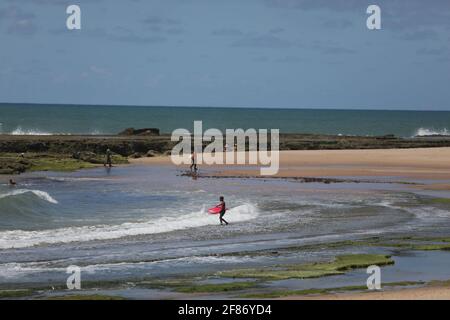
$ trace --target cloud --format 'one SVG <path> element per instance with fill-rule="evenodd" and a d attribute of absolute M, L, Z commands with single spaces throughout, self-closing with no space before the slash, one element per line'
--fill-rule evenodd
<path fill-rule="evenodd" d="M 9 27 L 8 25 L 7 32 L 10 34 L 14 34 L 30 36 L 35 34 L 37 30 L 37 28 L 33 21 L 29 19 L 20 19 L 22 20 L 17 20 L 13 22 Z"/>
<path fill-rule="evenodd" d="M 6 0 L 7 2 L 15 4 L 19 3 L 22 4 L 46 5 L 49 5 L 68 6 L 72 4 L 76 4 L 81 5 L 88 3 L 99 2 L 103 2 L 103 0 L 79 0 L 75 1 L 67 0 Z"/>
<path fill-rule="evenodd" d="M 315 11 L 325 10 L 330 11 L 339 15 L 343 13 L 347 14 L 358 15 L 359 19 L 364 19 L 367 7 L 372 4 L 376 4 L 380 6 L 382 14 L 382 28 L 395 32 L 401 33 L 414 30 L 431 29 L 437 28 L 448 32 L 450 29 L 450 0 L 431 0 L 427 1 L 421 0 L 379 0 L 375 1 L 371 0 L 261 0 L 269 7 L 275 9 L 298 9 L 304 11 L 317 10 Z"/>
<path fill-rule="evenodd" d="M 138 44 L 158 44 L 166 42 L 167 38 L 160 36 L 151 35 L 149 36 L 141 36 L 137 34 L 132 30 L 122 27 L 115 27 L 112 33 L 102 28 L 88 29 L 86 27 L 80 35 L 84 35 L 88 37 L 99 38 L 112 41 L 123 42 Z M 68 34 L 69 30 L 65 29 L 56 29 L 49 31 L 55 35 L 64 35 Z"/>
<path fill-rule="evenodd" d="M 112 72 L 104 68 L 93 65 L 89 67 L 89 71 L 93 73 L 94 74 L 102 76 L 111 76 L 112 74 Z"/>
<path fill-rule="evenodd" d="M 219 29 L 213 30 L 211 34 L 215 36 L 241 36 L 244 34 L 241 30 L 232 28 L 222 28 L 224 29 Z"/>
<path fill-rule="evenodd" d="M 397 37 L 400 39 L 409 41 L 424 40 L 436 39 L 438 36 L 437 32 L 433 30 L 429 29 L 425 30 L 420 30 L 402 33 Z"/>
<path fill-rule="evenodd" d="M 355 54 L 356 50 L 344 47 L 334 44 L 325 43 L 319 42 L 315 42 L 312 47 L 312 49 L 326 55 L 334 55 L 351 54 Z"/>
<path fill-rule="evenodd" d="M 179 25 L 182 23 L 178 20 L 169 18 L 164 18 L 157 16 L 150 16 L 143 20 L 143 24 L 144 23 L 148 25 L 171 25 L 171 26 L 175 25 Z"/>
<path fill-rule="evenodd" d="M 171 28 L 166 30 L 166 33 L 169 34 L 176 35 L 181 34 L 185 31 L 181 28 Z"/>
<path fill-rule="evenodd" d="M 230 45 L 233 47 L 246 47 L 269 48 L 284 48 L 291 47 L 293 44 L 289 41 L 278 37 L 273 35 L 263 35 L 251 36 L 249 35 L 235 41 Z"/>
<path fill-rule="evenodd" d="M 134 34 L 131 33 L 127 34 L 107 34 L 106 37 L 108 39 L 114 41 L 126 42 L 140 44 L 157 44 L 166 42 L 167 39 L 165 37 L 155 36 L 141 36 Z"/>
<path fill-rule="evenodd" d="M 38 28 L 35 22 L 36 18 L 34 14 L 26 12 L 19 8 L 15 6 L 8 6 L 10 7 L 0 8 L 0 21 L 6 21 L 6 33 L 11 34 L 29 36 L 36 34 Z"/>
<path fill-rule="evenodd" d="M 265 4 L 271 7 L 278 8 L 296 9 L 309 10 L 326 9 L 336 11 L 346 11 L 354 9 L 362 6 L 365 1 L 357 0 L 294 0 L 264 0 Z"/>
<path fill-rule="evenodd" d="M 159 17 L 160 16 L 150 16 L 143 20 L 142 21 L 146 29 L 153 32 L 158 33 L 165 33 L 175 35 L 181 34 L 185 30 L 183 30 L 181 21 L 176 19 Z"/>
<path fill-rule="evenodd" d="M 266 56 L 260 56 L 252 58 L 252 61 L 257 62 L 268 62 L 271 60 Z"/>
<path fill-rule="evenodd" d="M 277 34 L 281 33 L 285 31 L 285 29 L 283 28 L 277 27 L 279 28 L 273 28 L 268 31 L 273 34 Z"/>
<path fill-rule="evenodd" d="M 296 56 L 289 55 L 275 60 L 275 62 L 284 63 L 296 63 L 304 61 L 305 60 L 301 58 Z"/>
<path fill-rule="evenodd" d="M 336 19 L 334 20 L 328 20 L 322 23 L 322 26 L 328 29 L 347 29 L 353 26 L 353 22 L 347 19 Z"/>
<path fill-rule="evenodd" d="M 416 50 L 417 54 L 422 55 L 436 56 L 443 55 L 448 53 L 448 48 L 444 47 L 439 47 L 441 48 L 423 48 Z"/>

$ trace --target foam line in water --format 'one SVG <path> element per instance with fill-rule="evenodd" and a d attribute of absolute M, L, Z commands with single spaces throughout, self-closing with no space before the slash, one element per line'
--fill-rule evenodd
<path fill-rule="evenodd" d="M 10 132 L 8 133 L 11 135 L 35 135 L 39 136 L 60 135 L 71 135 L 74 133 L 66 132 L 50 132 L 32 128 L 33 129 L 25 129 L 20 126 L 18 126 L 18 127 Z M 90 131 L 85 133 L 85 134 L 94 135 L 102 135 L 103 133 L 102 131 L 95 129 Z"/>
<path fill-rule="evenodd" d="M 52 133 L 42 131 L 34 129 L 22 129 L 22 127 L 18 127 L 9 134 L 14 135 L 52 135 Z"/>
<path fill-rule="evenodd" d="M 440 130 L 431 129 L 425 128 L 420 128 L 416 131 L 415 136 L 430 136 L 437 135 L 448 136 L 450 135 L 450 131 L 445 128 Z"/>
<path fill-rule="evenodd" d="M 58 204 L 58 201 L 53 198 L 50 194 L 44 191 L 38 190 L 21 189 L 17 189 L 3 194 L 0 194 L 0 199 L 10 197 L 19 196 L 24 194 L 31 193 L 43 200 L 54 204 Z"/>
<path fill-rule="evenodd" d="M 91 241 L 96 240 L 105 240 L 121 238 L 121 237 L 161 233 L 218 224 L 219 222 L 217 216 L 207 214 L 203 210 L 191 213 L 176 217 L 164 217 L 146 222 L 132 223 L 125 223 L 118 225 L 111 225 L 72 227 L 51 230 L 31 231 L 15 230 L 0 232 L 0 249 L 27 247 L 42 244 L 48 244 Z M 228 222 L 238 222 L 254 219 L 258 214 L 256 207 L 250 204 L 246 204 L 230 209 L 227 214 Z"/>

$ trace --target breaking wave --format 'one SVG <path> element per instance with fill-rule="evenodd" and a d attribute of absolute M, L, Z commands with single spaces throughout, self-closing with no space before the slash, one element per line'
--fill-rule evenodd
<path fill-rule="evenodd" d="M 11 197 L 15 197 L 30 193 L 39 198 L 42 200 L 49 202 L 49 203 L 58 204 L 58 201 L 53 198 L 50 194 L 44 191 L 38 190 L 21 189 L 17 189 L 6 193 L 0 194 L 0 199 L 8 198 Z"/>
<path fill-rule="evenodd" d="M 0 249 L 17 248 L 28 247 L 43 244 L 53 244 L 60 243 L 81 242 L 97 240 L 107 240 L 120 238 L 128 236 L 133 236 L 168 232 L 217 224 L 217 216 L 207 214 L 202 208 L 202 210 L 175 217 L 163 217 L 145 222 L 125 223 L 118 225 L 104 225 L 94 226 L 72 227 L 49 230 L 31 231 L 15 230 L 0 232 Z M 230 221 L 235 222 L 250 220 L 256 217 L 258 213 L 254 205 L 249 204 L 246 204 L 230 209 L 228 213 Z"/>
<path fill-rule="evenodd" d="M 22 129 L 21 127 L 17 127 L 16 129 L 9 133 L 12 135 L 52 135 L 52 133 L 42 131 L 34 129 Z"/>
<path fill-rule="evenodd" d="M 430 136 L 437 135 L 446 136 L 450 136 L 450 131 L 445 128 L 440 130 L 431 129 L 425 128 L 419 128 L 414 135 L 415 136 Z"/>
<path fill-rule="evenodd" d="M 8 133 L 8 134 L 13 135 L 35 135 L 39 136 L 60 135 L 71 135 L 76 133 L 60 132 L 51 132 L 45 131 L 38 129 L 33 128 L 31 129 L 25 129 L 19 126 L 15 129 Z M 83 133 L 77 133 L 79 134 L 96 135 L 100 135 L 105 134 L 101 131 L 96 129 L 94 129 L 89 132 Z"/>

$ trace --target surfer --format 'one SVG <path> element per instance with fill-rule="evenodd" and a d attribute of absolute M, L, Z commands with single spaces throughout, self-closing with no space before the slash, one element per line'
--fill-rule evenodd
<path fill-rule="evenodd" d="M 219 199 L 220 201 L 220 202 L 217 207 L 220 207 L 220 213 L 219 217 L 220 221 L 220 223 L 222 226 L 224 222 L 227 226 L 228 224 L 228 223 L 223 217 L 226 211 L 226 205 L 224 201 L 224 197 L 222 196 L 221 195 Z"/>
<path fill-rule="evenodd" d="M 9 185 L 12 186 L 16 186 L 17 184 L 13 179 L 9 179 Z"/>
<path fill-rule="evenodd" d="M 111 169 L 112 165 L 112 154 L 110 149 L 107 149 L 106 154 L 106 161 L 104 165 L 106 168 L 107 164 Z"/>

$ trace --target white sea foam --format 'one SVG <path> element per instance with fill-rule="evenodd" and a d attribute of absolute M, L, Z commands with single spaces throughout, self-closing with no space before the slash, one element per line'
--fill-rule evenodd
<path fill-rule="evenodd" d="M 82 267 L 82 272 L 88 274 L 93 274 L 104 271 L 111 272 L 119 272 L 130 269 L 145 269 L 151 267 L 160 265 L 163 266 L 165 265 L 170 266 L 174 264 L 194 265 L 197 264 L 236 264 L 240 263 L 251 262 L 255 258 L 243 256 L 186 256 L 183 257 L 164 259 L 153 261 L 129 262 L 105 263 L 94 264 L 85 266 Z M 0 279 L 9 279 L 20 278 L 32 274 L 36 274 L 48 272 L 53 272 L 63 274 L 66 272 L 66 268 L 60 266 L 56 267 L 50 264 L 56 261 L 40 261 L 38 262 L 29 262 L 17 263 L 15 262 L 0 264 Z M 68 261 L 64 262 L 68 265 Z M 58 261 L 63 263 L 64 261 Z"/>
<path fill-rule="evenodd" d="M 206 214 L 203 209 L 201 211 L 190 213 L 180 216 L 175 217 L 171 216 L 156 219 L 145 222 L 125 223 L 118 225 L 105 225 L 63 228 L 51 230 L 27 231 L 19 230 L 15 230 L 0 232 L 0 249 L 27 247 L 43 244 L 48 244 L 78 242 L 115 239 L 123 237 L 140 235 L 161 233 L 198 227 L 218 224 L 218 216 Z M 250 220 L 256 217 L 258 213 L 255 207 L 250 204 L 245 204 L 229 210 L 227 214 L 229 222 L 236 222 Z"/>
<path fill-rule="evenodd" d="M 14 135 L 52 135 L 52 133 L 46 132 L 40 130 L 34 129 L 24 129 L 20 126 L 18 127 L 9 134 Z"/>
<path fill-rule="evenodd" d="M 438 135 L 442 135 L 446 136 L 450 135 L 450 131 L 445 128 L 440 130 L 431 129 L 427 128 L 419 128 L 414 135 L 415 136 L 427 136 Z"/>
<path fill-rule="evenodd" d="M 17 196 L 28 193 L 31 193 L 41 199 L 54 204 L 58 204 L 58 201 L 53 198 L 50 194 L 44 191 L 38 190 L 21 189 L 17 189 L 3 194 L 0 194 L 0 199 L 4 198 Z"/>
<path fill-rule="evenodd" d="M 34 128 L 28 129 L 23 128 L 19 126 L 8 134 L 13 135 L 36 135 L 40 136 L 57 135 L 70 135 L 74 133 L 60 132 L 49 132 Z M 84 134 L 93 135 L 102 135 L 103 133 L 102 131 L 95 129 L 94 129 L 89 132 L 88 132 Z"/>

